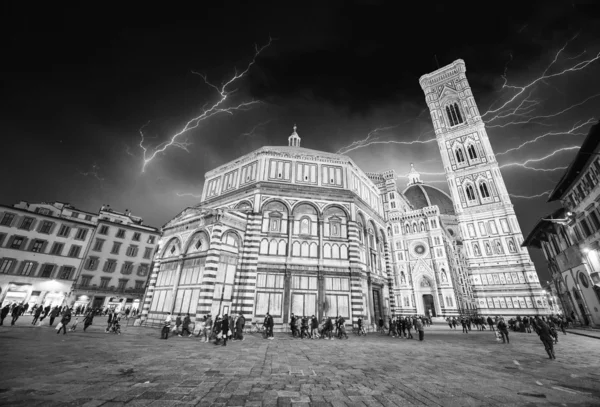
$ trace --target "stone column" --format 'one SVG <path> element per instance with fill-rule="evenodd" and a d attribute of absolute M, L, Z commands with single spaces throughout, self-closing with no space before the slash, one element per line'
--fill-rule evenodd
<path fill-rule="evenodd" d="M 286 253 L 288 262 L 290 261 L 292 254 L 292 238 L 294 222 L 294 216 L 290 214 L 288 218 L 288 227 L 287 225 L 288 231 L 288 240 Z"/>
<path fill-rule="evenodd" d="M 289 321 L 290 316 L 291 300 L 291 270 L 286 268 L 284 278 L 284 287 L 283 310 L 283 317 L 284 331 Z"/>
<path fill-rule="evenodd" d="M 390 243 L 386 240 L 384 243 L 384 250 L 386 270 L 387 279 L 388 287 L 389 287 L 388 292 L 389 297 L 390 311 L 391 315 L 394 315 L 396 310 L 396 305 L 395 300 L 393 278 L 392 261 L 392 257 L 390 249 Z"/>
<path fill-rule="evenodd" d="M 318 300 L 317 303 L 317 317 L 320 322 L 324 315 L 323 304 L 326 298 L 325 281 L 324 276 L 319 268 L 318 277 L 318 291 L 317 296 Z"/>

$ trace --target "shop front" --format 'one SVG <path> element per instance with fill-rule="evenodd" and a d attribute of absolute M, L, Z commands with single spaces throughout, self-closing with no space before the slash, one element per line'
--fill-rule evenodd
<path fill-rule="evenodd" d="M 11 282 L 8 286 L 6 293 L 2 301 L 2 308 L 7 304 L 16 303 L 20 304 L 26 302 L 29 296 L 32 286 L 31 284 L 23 283 L 17 283 Z"/>

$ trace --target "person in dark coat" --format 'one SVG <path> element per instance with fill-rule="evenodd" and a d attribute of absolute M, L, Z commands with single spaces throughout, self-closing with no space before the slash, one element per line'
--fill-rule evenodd
<path fill-rule="evenodd" d="M 270 314 L 270 313 L 267 312 L 265 317 L 264 324 L 264 325 L 266 329 L 266 338 L 272 340 L 274 339 L 273 332 L 273 328 L 274 324 L 273 319 Z"/>
<path fill-rule="evenodd" d="M 21 304 L 19 304 L 12 309 L 12 318 L 11 325 L 14 325 L 22 313 L 23 311 L 23 305 Z"/>
<path fill-rule="evenodd" d="M 509 337 L 508 328 L 506 322 L 505 322 L 503 317 L 500 317 L 497 323 L 497 328 L 500 333 L 501 334 L 503 343 L 510 343 L 509 341 Z"/>
<path fill-rule="evenodd" d="M 10 310 L 10 304 L 7 304 L 1 309 L 0 314 L 0 325 L 3 325 L 3 322 Z"/>
<path fill-rule="evenodd" d="M 60 313 L 60 310 L 58 306 L 55 306 L 50 312 L 50 318 L 49 325 L 52 326 L 55 319 Z"/>
<path fill-rule="evenodd" d="M 189 330 L 189 326 L 191 322 L 191 320 L 189 314 L 186 314 L 186 315 L 183 320 L 182 325 L 182 330 L 178 337 L 180 337 L 187 332 L 189 338 L 190 337 L 192 336 L 192 334 Z"/>
<path fill-rule="evenodd" d="M 294 314 L 292 312 L 289 325 L 291 330 L 292 337 L 296 337 L 297 333 L 296 332 L 296 318 Z"/>
<path fill-rule="evenodd" d="M 88 311 L 84 319 L 84 327 L 83 331 L 85 332 L 88 327 L 93 323 L 94 314 L 93 310 L 89 310 L 91 311 Z"/>
<path fill-rule="evenodd" d="M 67 326 L 70 322 L 72 313 L 70 308 L 67 308 L 64 312 L 64 313 L 61 320 L 62 325 L 60 329 L 56 330 L 58 335 L 63 329 L 63 334 L 66 335 L 67 330 Z"/>
<path fill-rule="evenodd" d="M 35 325 L 37 322 L 43 310 L 42 307 L 37 307 L 35 310 L 34 316 L 32 321 L 32 325 Z"/>
<path fill-rule="evenodd" d="M 235 330 L 236 331 L 235 338 L 242 341 L 244 340 L 243 331 L 245 324 L 245 317 L 241 314 L 239 314 L 239 316 L 236 321 Z"/>
<path fill-rule="evenodd" d="M 550 329 L 546 323 L 536 315 L 536 326 L 538 327 L 537 332 L 541 340 L 544 345 L 546 351 L 549 356 L 549 359 L 556 359 L 553 346 L 554 339 L 551 334 Z"/>

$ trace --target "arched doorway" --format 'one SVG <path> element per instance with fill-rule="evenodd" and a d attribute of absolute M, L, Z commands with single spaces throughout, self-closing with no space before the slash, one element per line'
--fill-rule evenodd
<path fill-rule="evenodd" d="M 436 306 L 435 295 L 436 297 L 435 289 L 433 281 L 423 275 L 418 284 L 415 288 L 415 297 L 417 309 L 417 313 L 420 315 L 424 315 L 432 317 L 436 317 L 438 314 L 438 310 Z"/>

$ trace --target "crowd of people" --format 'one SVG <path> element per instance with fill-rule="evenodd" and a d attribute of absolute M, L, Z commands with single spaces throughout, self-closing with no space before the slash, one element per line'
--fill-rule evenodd
<path fill-rule="evenodd" d="M 78 307 L 60 306 L 50 306 L 34 305 L 30 310 L 27 304 L 12 302 L 14 303 L 8 303 L 0 309 L 0 325 L 3 325 L 7 316 L 11 314 L 11 326 L 16 324 L 17 320 L 29 310 L 29 314 L 33 317 L 30 325 L 41 326 L 48 326 L 53 327 L 55 320 L 59 321 L 56 327 L 57 335 L 62 331 L 65 336 L 67 332 L 68 327 L 71 332 L 76 330 L 80 319 L 79 316 L 83 321 L 83 331 L 85 332 L 89 326 L 93 324 L 94 317 L 100 315 L 107 316 L 107 326 L 104 332 L 111 333 L 120 334 L 120 322 L 123 318 L 136 317 L 138 310 L 127 308 L 118 312 L 113 309 L 108 307 L 104 309 L 79 306 Z M 75 319 L 71 325 L 73 316 Z"/>

